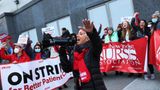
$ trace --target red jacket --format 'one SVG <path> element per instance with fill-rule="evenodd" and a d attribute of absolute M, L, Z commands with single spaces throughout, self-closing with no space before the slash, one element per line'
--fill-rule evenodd
<path fill-rule="evenodd" d="M 22 56 L 21 55 L 19 59 L 16 54 L 8 55 L 5 54 L 5 49 L 3 47 L 1 50 L 1 58 L 4 59 L 11 61 L 9 62 L 11 63 L 15 61 L 17 61 L 17 63 L 27 62 L 31 60 L 30 59 L 29 56 L 24 52 L 26 51 L 23 51 Z"/>
<path fill-rule="evenodd" d="M 38 60 L 43 59 L 41 57 L 41 53 L 35 53 L 35 58 L 33 59 Z"/>

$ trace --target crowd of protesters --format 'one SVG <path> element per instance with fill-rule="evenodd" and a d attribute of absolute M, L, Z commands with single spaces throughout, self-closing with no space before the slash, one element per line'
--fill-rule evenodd
<path fill-rule="evenodd" d="M 40 59 L 44 60 L 48 58 L 54 57 L 55 54 L 59 52 L 57 50 L 55 46 L 51 47 L 43 47 L 42 43 L 38 42 L 35 44 L 33 48 L 32 49 L 31 43 L 32 45 L 32 40 L 31 40 L 28 38 L 27 44 L 15 43 L 14 44 L 11 40 L 11 38 L 6 38 L 5 41 L 4 40 L 2 44 L 1 42 L 0 53 L 0 57 L 1 61 L 0 59 L 1 64 L 13 63 L 14 64 L 20 63 L 27 62 L 34 60 L 42 60 Z M 68 30 L 66 28 L 62 28 L 62 37 L 65 37 L 70 34 Z M 68 88 L 69 87 L 65 84 L 64 83 L 64 88 Z M 62 87 L 57 88 L 60 90 L 62 90 Z"/>
<path fill-rule="evenodd" d="M 148 43 L 150 43 L 149 39 L 155 30 L 160 27 L 159 16 L 160 18 L 160 14 L 157 10 L 152 16 L 152 17 L 151 21 L 147 22 L 146 20 L 142 19 L 139 18 L 140 13 L 136 12 L 133 17 L 131 21 L 132 22 L 124 21 L 118 25 L 116 30 L 113 30 L 113 27 L 106 27 L 104 30 L 104 34 L 101 39 L 99 36 L 100 31 L 101 33 L 102 25 L 100 25 L 99 32 L 95 29 L 94 24 L 89 21 L 91 20 L 83 20 L 83 24 L 84 26 L 79 28 L 79 31 L 77 35 L 77 43 L 75 47 L 71 46 L 72 47 L 56 47 L 58 46 L 45 47 L 39 42 L 38 41 L 32 50 L 32 46 L 31 48 L 32 41 L 29 39 L 27 44 L 25 45 L 18 43 L 11 43 L 11 40 L 9 39 L 3 43 L 2 43 L 0 51 L 1 63 L 15 63 L 27 62 L 33 60 L 37 60 L 49 58 L 54 56 L 52 52 L 54 51 L 59 55 L 62 67 L 66 73 L 72 71 L 75 78 L 75 90 L 106 90 L 99 68 L 100 54 L 102 50 L 102 43 L 123 42 L 121 43 L 129 42 L 133 40 L 138 39 L 143 37 L 148 38 Z M 155 79 L 154 67 L 150 64 L 148 64 L 148 66 L 150 73 L 144 73 L 144 79 L 146 80 L 151 79 Z M 62 36 L 60 37 L 66 38 L 70 36 L 71 35 L 69 31 L 65 28 L 62 28 Z M 85 71 L 86 75 L 86 79 L 82 79 L 81 76 Z M 68 59 L 66 55 L 66 51 L 67 49 L 70 55 L 69 60 Z M 117 76 L 118 74 L 122 75 L 124 73 L 116 71 Z M 128 76 L 134 75 L 130 72 Z M 80 64 L 84 67 L 79 67 L 78 64 Z M 142 73 L 137 75 L 142 76 Z M 67 85 L 64 85 L 65 88 L 67 88 Z M 104 75 L 108 75 L 105 72 Z M 58 88 L 62 90 L 62 87 Z M 74 52 L 71 51 L 74 50 Z M 67 61 L 67 66 L 66 64 Z"/>
<path fill-rule="evenodd" d="M 155 31 L 158 29 L 160 29 L 160 24 L 159 19 L 160 15 L 159 11 L 155 11 L 155 12 L 152 16 L 152 20 L 147 22 L 146 20 L 142 19 L 139 18 L 140 13 L 138 12 L 136 12 L 131 20 L 131 22 L 127 21 L 124 21 L 117 26 L 117 30 L 113 30 L 113 28 L 112 27 L 108 27 L 104 29 L 104 35 L 102 37 L 102 42 L 105 43 L 120 42 L 124 43 L 125 42 L 130 42 L 130 41 L 138 39 L 144 37 L 148 39 L 148 45 L 150 45 L 150 37 L 153 33 Z M 152 80 L 156 78 L 155 77 L 154 69 L 153 65 L 149 64 L 148 65 L 148 69 L 149 67 L 150 75 L 147 71 L 147 73 L 144 73 L 144 78 L 145 80 L 152 79 Z M 121 75 L 124 73 L 116 71 L 116 75 L 118 74 L 122 74 Z M 133 73 L 129 73 L 129 77 L 133 76 Z M 138 77 L 141 77 L 142 75 L 143 74 L 138 74 Z M 149 58 L 148 59 L 149 61 Z"/>

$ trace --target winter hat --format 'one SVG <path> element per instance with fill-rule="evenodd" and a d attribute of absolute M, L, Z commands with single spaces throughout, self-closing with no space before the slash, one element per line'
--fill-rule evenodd
<path fill-rule="evenodd" d="M 154 14 L 159 17 L 160 17 L 160 12 L 159 11 L 155 11 L 155 13 Z"/>
<path fill-rule="evenodd" d="M 155 16 L 159 18 L 160 16 L 160 12 L 159 11 L 155 11 L 152 15 L 152 17 Z"/>

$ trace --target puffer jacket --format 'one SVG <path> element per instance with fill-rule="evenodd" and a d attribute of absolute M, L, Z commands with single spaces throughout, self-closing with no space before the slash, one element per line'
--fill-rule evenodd
<path fill-rule="evenodd" d="M 5 54 L 1 55 L 1 58 L 4 59 L 11 61 L 9 62 L 11 63 L 15 61 L 17 61 L 17 63 L 27 62 L 31 60 L 30 59 L 29 57 L 25 52 L 24 50 L 22 54 L 19 58 L 18 58 L 16 54 L 7 55 Z M 1 54 L 5 52 L 5 49 L 3 47 L 1 50 Z"/>
<path fill-rule="evenodd" d="M 89 70 L 91 77 L 90 81 L 86 83 L 82 83 L 81 81 L 81 84 L 74 89 L 77 90 L 107 90 L 107 88 L 106 88 L 103 80 L 101 75 L 100 68 L 100 56 L 102 49 L 102 44 L 97 32 L 95 28 L 92 33 L 87 33 L 88 37 L 89 35 L 90 41 L 82 45 L 78 46 L 75 47 L 75 51 L 81 53 L 83 49 L 87 48 L 88 50 L 85 55 L 84 57 L 84 61 L 86 65 L 88 70 Z M 70 63 L 68 63 L 68 60 L 66 60 L 65 56 L 63 55 L 65 54 L 60 53 L 60 59 L 63 63 L 62 63 L 64 66 L 67 61 L 67 68 L 69 69 L 67 72 L 70 70 L 72 70 L 74 75 L 74 78 L 77 78 L 77 80 L 75 80 L 76 86 L 78 81 L 79 73 L 80 72 L 73 70 L 73 59 L 74 57 L 70 59 Z M 72 66 L 69 68 L 68 67 L 68 66 Z M 64 69 L 63 67 L 62 65 L 62 69 Z M 63 62 L 65 61 L 66 61 L 66 62 Z M 65 69 L 64 71 L 66 71 Z"/>

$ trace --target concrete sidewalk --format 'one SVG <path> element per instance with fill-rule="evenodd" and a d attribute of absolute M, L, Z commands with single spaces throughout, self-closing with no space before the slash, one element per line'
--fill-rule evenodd
<path fill-rule="evenodd" d="M 157 76 L 155 80 L 145 80 L 141 78 L 138 78 L 133 81 L 124 88 L 123 90 L 160 90 L 160 74 L 158 73 L 156 74 Z"/>
<path fill-rule="evenodd" d="M 104 77 L 103 76 L 105 84 L 108 90 L 160 90 L 160 73 L 156 73 L 156 79 L 154 80 L 144 80 L 143 77 L 139 78 L 135 75 L 132 77 L 128 77 L 127 75 L 129 74 L 125 74 L 121 76 L 117 76 L 113 73 L 115 72 L 112 72 L 107 74 L 109 75 Z M 74 85 L 73 80 L 69 80 L 71 81 L 67 82 L 68 88 L 62 90 L 74 90 L 73 87 Z"/>

